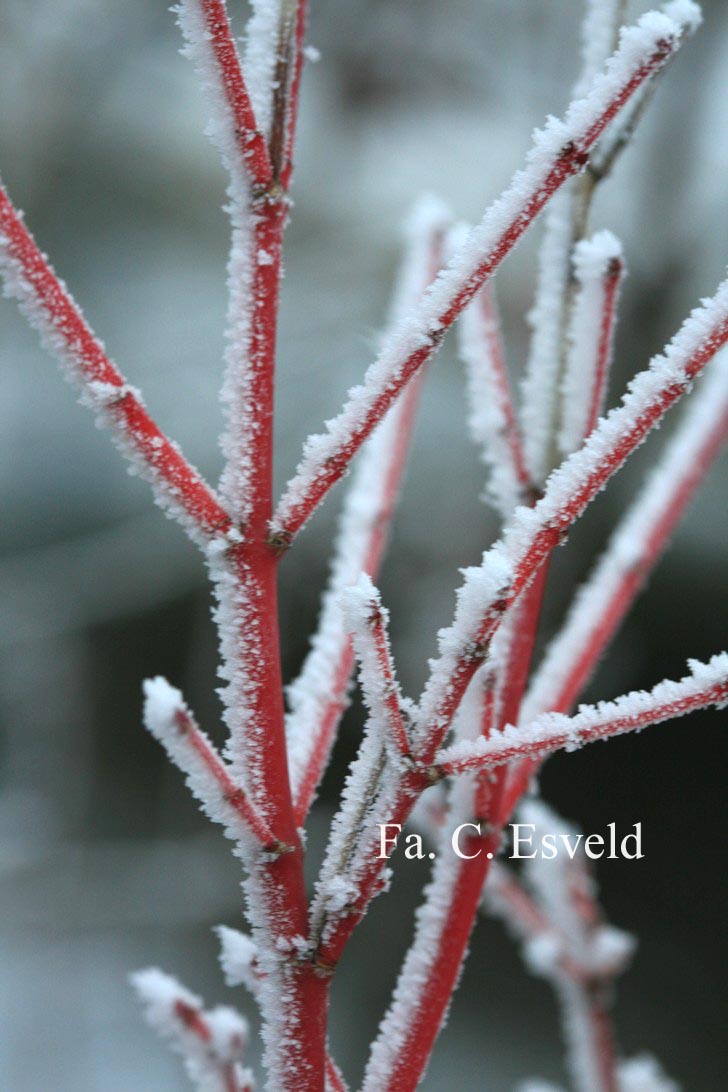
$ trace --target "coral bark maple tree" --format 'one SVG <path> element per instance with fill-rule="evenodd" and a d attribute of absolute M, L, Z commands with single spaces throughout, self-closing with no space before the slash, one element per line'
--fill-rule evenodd
<path fill-rule="evenodd" d="M 221 929 L 222 960 L 228 982 L 246 986 L 262 1011 L 267 1087 L 282 1092 L 346 1088 L 327 1046 L 329 987 L 347 943 L 371 902 L 387 885 L 388 861 L 379 854 L 379 826 L 424 820 L 432 837 L 461 823 L 478 823 L 461 859 L 439 854 L 390 1008 L 372 1049 L 363 1087 L 370 1092 L 404 1092 L 419 1085 L 443 1021 L 483 899 L 525 939 L 548 938 L 551 956 L 539 964 L 572 1014 L 574 1083 L 597 1092 L 668 1084 L 647 1064 L 617 1062 L 602 985 L 622 967 L 627 949 L 605 933 L 584 868 L 534 875 L 531 894 L 496 864 L 503 830 L 545 756 L 728 701 L 728 656 L 720 653 L 681 680 L 572 712 L 580 693 L 727 435 L 728 412 L 728 281 L 690 313 L 667 347 L 634 378 L 619 405 L 602 417 L 624 262 L 621 245 L 610 232 L 587 233 L 591 197 L 635 127 L 656 77 L 700 22 L 699 8 L 688 0 L 676 0 L 620 30 L 624 6 L 617 0 L 588 0 L 584 17 L 582 71 L 566 114 L 535 133 L 523 167 L 473 230 L 453 226 L 443 205 L 423 200 L 413 215 L 390 321 L 379 355 L 322 434 L 308 439 L 299 465 L 276 505 L 272 493 L 275 362 L 283 238 L 288 217 L 307 13 L 305 0 L 254 0 L 243 51 L 238 48 L 223 0 L 185 0 L 174 10 L 211 109 L 210 133 L 227 170 L 231 232 L 223 442 L 225 465 L 218 489 L 208 485 L 152 418 L 140 394 L 120 373 L 36 243 L 5 190 L 0 187 L 0 259 L 5 285 L 121 450 L 204 554 L 216 595 L 227 748 L 219 754 L 176 689 L 159 677 L 145 683 L 145 723 L 181 770 L 210 818 L 222 825 L 244 867 L 245 912 L 251 935 Z M 424 690 L 415 703 L 399 689 L 388 634 L 388 615 L 376 587 L 426 367 L 457 320 L 471 406 L 470 425 L 488 468 L 488 495 L 503 519 L 503 535 L 464 576 L 451 626 L 443 630 Z M 709 372 L 634 508 L 627 514 L 535 673 L 531 663 L 550 557 L 583 510 L 707 367 Z M 242 1092 L 252 1087 L 253 1076 L 240 1065 L 247 1034 L 245 1021 L 230 1009 L 205 1010 L 200 999 L 159 971 L 133 977 L 152 1023 L 184 1057 L 189 1076 L 199 1089 Z M 284 709 L 276 572 L 304 525 L 352 467 L 318 631 Z M 520 409 L 511 390 L 490 279 L 547 205 L 531 351 Z M 344 709 L 355 658 L 368 715 L 313 894 L 304 887 L 302 830 L 328 760 Z"/>

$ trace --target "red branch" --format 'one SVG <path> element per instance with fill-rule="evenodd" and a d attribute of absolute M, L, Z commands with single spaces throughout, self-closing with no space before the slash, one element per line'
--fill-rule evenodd
<path fill-rule="evenodd" d="M 238 53 L 223 0 L 199 0 L 213 53 L 216 61 L 224 93 L 232 114 L 236 140 L 244 163 L 255 185 L 266 190 L 274 177 L 265 137 L 259 129 L 252 104 L 244 78 Z"/>
<path fill-rule="evenodd" d="M 437 769 L 443 775 L 459 774 L 471 770 L 496 767 L 524 756 L 544 756 L 560 749 L 572 750 L 588 743 L 648 727 L 712 705 L 722 706 L 728 699 L 728 675 L 718 680 L 672 700 L 657 702 L 635 712 L 617 713 L 621 699 L 601 707 L 586 707 L 572 719 L 558 714 L 548 714 L 521 733 L 523 738 L 518 738 L 518 729 L 511 728 L 505 735 L 473 746 L 473 754 L 449 757 L 460 745 L 447 751 L 437 763 Z"/>
<path fill-rule="evenodd" d="M 613 258 L 602 281 L 603 293 L 601 319 L 598 335 L 598 343 L 595 368 L 588 412 L 584 432 L 587 437 L 597 424 L 603 404 L 611 356 L 616 318 L 616 307 L 620 286 L 624 273 L 624 263 L 618 258 Z"/>
<path fill-rule="evenodd" d="M 225 763 L 207 736 L 202 732 L 189 712 L 186 708 L 179 708 L 175 714 L 175 723 L 178 730 L 186 739 L 191 749 L 214 779 L 224 800 L 252 830 L 264 848 L 274 850 L 277 845 L 277 839 L 268 825 L 252 804 L 243 788 L 235 784 Z"/>
<path fill-rule="evenodd" d="M 408 756 L 410 749 L 402 714 L 401 697 L 397 683 L 389 645 L 388 635 L 381 607 L 377 601 L 370 604 L 370 612 L 367 619 L 368 628 L 371 635 L 373 650 L 378 664 L 379 680 L 383 683 L 382 692 L 382 701 L 391 737 L 401 755 Z"/>
<path fill-rule="evenodd" d="M 493 370 L 498 408 L 504 422 L 506 443 L 509 451 L 515 478 L 521 489 L 522 496 L 527 499 L 532 489 L 531 482 L 526 463 L 517 415 L 515 409 L 500 331 L 499 317 L 490 284 L 486 283 L 480 292 L 477 301 L 481 319 L 482 336 L 486 344 Z"/>
<path fill-rule="evenodd" d="M 120 436 L 129 456 L 139 459 L 170 509 L 188 520 L 197 536 L 207 539 L 230 529 L 231 519 L 212 489 L 186 460 L 177 446 L 165 436 L 151 417 L 136 391 L 128 385 L 86 322 L 70 294 L 38 247 L 4 189 L 0 185 L 0 239 L 10 260 L 21 272 L 24 283 L 16 292 L 11 280 L 9 287 L 20 299 L 31 321 L 47 339 L 56 355 L 71 365 L 73 377 L 81 384 L 90 405 L 101 410 Z"/>

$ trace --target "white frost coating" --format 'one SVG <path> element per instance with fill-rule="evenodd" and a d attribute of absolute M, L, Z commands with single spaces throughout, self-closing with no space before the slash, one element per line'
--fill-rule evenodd
<path fill-rule="evenodd" d="M 606 392 L 607 369 L 611 359 L 611 343 L 607 348 L 606 356 L 601 357 L 602 326 L 612 264 L 618 261 L 623 268 L 622 245 L 613 233 L 605 230 L 579 242 L 573 250 L 573 267 L 578 286 L 568 336 L 568 353 L 562 389 L 562 421 L 558 441 L 559 450 L 566 455 L 577 449 L 588 433 L 590 417 L 596 401 L 596 417 L 600 415 Z M 616 310 L 618 299 L 615 294 L 613 306 Z M 600 366 L 605 370 L 599 375 Z"/>
<path fill-rule="evenodd" d="M 618 1070 L 618 1076 L 620 1092 L 679 1092 L 679 1085 L 664 1074 L 662 1069 L 656 1060 L 646 1053 L 620 1063 Z"/>
<path fill-rule="evenodd" d="M 668 17 L 672 18 L 684 26 L 690 33 L 694 33 L 701 25 L 703 20 L 702 12 L 699 4 L 691 0 L 669 0 L 669 2 L 663 5 L 663 10 Z"/>
<path fill-rule="evenodd" d="M 182 0 L 173 9 L 186 43 L 181 52 L 193 62 L 210 110 L 210 117 L 205 132 L 217 148 L 226 168 L 233 178 L 238 178 L 244 173 L 244 165 L 236 133 L 237 123 L 221 77 L 221 72 L 215 56 L 203 9 L 202 0 Z"/>
<path fill-rule="evenodd" d="M 197 727 L 180 691 L 173 687 L 161 676 L 144 681 L 144 725 L 163 746 L 174 763 L 184 773 L 187 784 L 209 818 L 222 825 L 228 837 L 237 842 L 245 859 L 250 862 L 258 844 L 248 825 L 225 798 L 219 782 L 210 771 L 197 751 L 190 743 L 189 732 L 181 728 L 178 717 L 183 716 L 214 754 L 214 748 L 207 736 Z"/>
<path fill-rule="evenodd" d="M 693 660 L 687 662 L 691 673 L 679 681 L 665 680 L 649 691 L 634 691 L 615 700 L 602 702 L 592 706 L 582 705 L 573 717 L 557 713 L 545 713 L 532 722 L 521 727 L 507 726 L 503 731 L 488 738 L 457 743 L 439 753 L 436 761 L 446 763 L 460 763 L 468 759 L 483 759 L 482 766 L 497 765 L 522 755 L 546 753 L 556 749 L 572 751 L 603 734 L 621 734 L 682 715 L 686 711 L 680 707 L 683 702 L 700 698 L 716 687 L 720 688 L 718 695 L 704 703 L 722 708 L 728 700 L 728 651 L 712 657 L 706 664 Z"/>
<path fill-rule="evenodd" d="M 436 710 L 448 691 L 453 670 L 459 656 L 464 654 L 486 611 L 497 597 L 498 573 L 505 587 L 524 559 L 539 533 L 546 528 L 567 530 L 582 508 L 570 513 L 570 508 L 594 476 L 599 479 L 605 465 L 614 473 L 628 456 L 620 448 L 646 411 L 658 403 L 666 391 L 688 386 L 686 369 L 697 352 L 707 347 L 708 339 L 726 331 L 728 322 L 728 283 L 727 279 L 719 287 L 715 295 L 693 310 L 662 354 L 654 357 L 649 366 L 631 381 L 620 405 L 603 418 L 580 450 L 572 454 L 549 477 L 542 498 L 534 508 L 518 507 L 500 542 L 484 553 L 480 568 L 465 569 L 465 580 L 459 591 L 454 625 L 440 632 L 440 656 L 431 663 L 431 672 L 422 697 L 418 722 L 424 730 L 436 728 Z M 659 418 L 649 421 L 649 429 L 659 423 Z"/>
<path fill-rule="evenodd" d="M 431 879 L 423 893 L 423 900 L 416 913 L 414 938 L 401 969 L 389 1008 L 382 1021 L 371 1049 L 361 1092 L 378 1092 L 390 1086 L 391 1075 L 412 1027 L 412 1022 L 426 984 L 435 966 L 458 873 L 464 864 L 452 850 L 449 839 L 458 824 L 472 820 L 473 795 L 472 783 L 466 778 L 453 785 L 450 811 L 441 833 Z"/>
<path fill-rule="evenodd" d="M 248 350 L 255 301 L 252 295 L 254 256 L 253 251 L 253 220 L 249 207 L 249 183 L 235 135 L 235 121 L 226 96 L 198 0 L 184 0 L 175 10 L 187 44 L 186 52 L 195 64 L 211 113 L 207 133 L 216 145 L 229 175 L 227 211 L 231 220 L 232 236 L 227 271 L 228 301 L 225 356 L 226 370 L 221 396 L 228 426 L 220 442 L 227 462 L 220 483 L 221 491 L 228 501 L 236 522 L 244 524 L 249 513 L 250 476 L 253 469 L 252 444 L 255 432 L 255 405 L 252 370 Z M 275 5 L 265 4 L 258 7 L 267 8 Z"/>
<path fill-rule="evenodd" d="M 526 373 L 523 381 L 521 420 L 527 464 L 534 481 L 541 484 L 547 476 L 549 452 L 556 415 L 559 364 L 562 348 L 564 313 L 573 231 L 575 182 L 570 179 L 550 203 L 544 219 L 544 235 L 539 254 L 538 280 L 533 308 L 528 316 L 532 334 Z M 621 0 L 588 0 L 581 27 L 581 71 L 571 93 L 575 99 L 583 96 L 615 47 L 622 5 Z"/>
<path fill-rule="evenodd" d="M 215 930 L 220 942 L 220 961 L 227 985 L 233 987 L 243 985 L 254 998 L 258 998 L 260 981 L 257 969 L 258 949 L 251 937 L 241 931 L 220 925 Z"/>
<path fill-rule="evenodd" d="M 600 630 L 607 611 L 625 577 L 643 561 L 652 533 L 662 522 L 681 489 L 697 471 L 700 452 L 707 439 L 723 426 L 728 412 L 728 350 L 724 349 L 709 366 L 695 393 L 687 402 L 683 418 L 654 468 L 615 531 L 604 553 L 590 576 L 577 595 L 561 630 L 550 643 L 524 700 L 520 723 L 527 724 L 540 714 L 552 709 L 575 664 Z"/>
<path fill-rule="evenodd" d="M 497 544 L 484 554 L 480 567 L 469 567 L 463 570 L 464 581 L 457 593 L 455 615 L 452 625 L 438 631 L 438 658 L 430 661 L 431 674 L 419 704 L 415 734 L 416 739 L 425 738 L 436 724 L 438 707 L 449 691 L 451 678 L 461 657 L 470 649 L 483 617 L 498 599 L 502 598 L 509 590 L 513 579 L 513 567 Z"/>
<path fill-rule="evenodd" d="M 400 323 L 387 340 L 378 358 L 367 370 L 362 384 L 351 389 L 344 407 L 338 416 L 326 423 L 327 432 L 309 438 L 304 447 L 303 457 L 281 500 L 272 524 L 274 532 L 284 530 L 298 504 L 324 471 L 327 461 L 345 449 L 351 436 L 360 426 L 379 398 L 392 390 L 406 361 L 414 352 L 427 348 L 434 351 L 439 339 L 442 317 L 465 288 L 482 282 L 477 272 L 507 230 L 517 222 L 529 200 L 539 192 L 565 145 L 571 142 L 581 147 L 585 136 L 648 58 L 654 55 L 659 42 L 679 42 L 683 26 L 663 14 L 652 12 L 642 17 L 636 25 L 623 31 L 618 51 L 608 61 L 606 71 L 594 79 L 589 95 L 570 104 L 563 121 L 549 116 L 544 129 L 535 131 L 524 169 L 516 173 L 510 185 L 492 206 L 427 292 L 408 320 Z"/>
<path fill-rule="evenodd" d="M 483 460 L 489 469 L 485 496 L 502 516 L 508 517 L 521 498 L 521 487 L 518 472 L 508 440 L 508 429 L 516 426 L 514 421 L 509 421 L 507 411 L 508 387 L 501 347 L 497 307 L 494 298 L 483 297 L 490 289 L 487 285 L 462 313 L 457 326 L 459 353 L 465 366 L 469 404 L 468 423 L 473 440 L 481 450 Z"/>
<path fill-rule="evenodd" d="M 526 960 L 531 970 L 549 980 L 558 994 L 567 1047 L 568 1063 L 574 1088 L 579 1092 L 609 1092 L 601 1064 L 598 1027 L 600 1006 L 599 994 L 589 989 L 589 982 L 608 983 L 623 970 L 634 949 L 634 940 L 627 934 L 599 923 L 596 914 L 596 889 L 578 838 L 581 833 L 557 815 L 541 801 L 532 800 L 524 803 L 519 810 L 519 822 L 533 825 L 533 841 L 536 846 L 545 835 L 568 838 L 575 849 L 573 857 L 561 847 L 555 859 L 544 859 L 538 853 L 524 865 L 525 881 L 532 890 L 537 910 L 544 918 L 550 928 L 534 931 L 521 927 L 519 931 L 526 940 Z"/>
<path fill-rule="evenodd" d="M 249 1075 L 237 1066 L 247 1045 L 249 1034 L 247 1022 L 231 1007 L 221 1006 L 205 1012 L 202 1000 L 184 987 L 174 978 L 155 968 L 148 968 L 130 976 L 131 983 L 144 1007 L 146 1019 L 150 1025 L 184 1060 L 186 1071 L 198 1092 L 230 1092 L 231 1080 L 237 1081 L 235 1087 L 242 1089 L 252 1087 Z"/>
<path fill-rule="evenodd" d="M 572 237 L 572 222 L 573 182 L 567 182 L 565 187 L 552 198 L 545 216 L 544 236 L 539 253 L 538 279 L 534 304 L 527 317 L 532 333 L 526 371 L 522 384 L 520 420 L 526 461 L 533 482 L 542 483 L 548 474 L 548 455 L 555 419 L 564 307 L 569 270 L 569 255 Z"/>
<path fill-rule="evenodd" d="M 348 655 L 348 638 L 340 607 L 340 594 L 366 569 L 373 536 L 391 516 L 404 466 L 403 458 L 395 481 L 391 474 L 399 459 L 407 406 L 405 395 L 397 400 L 364 446 L 354 467 L 346 493 L 335 542 L 329 579 L 323 598 L 318 625 L 300 675 L 287 689 L 289 711 L 286 721 L 290 773 L 294 799 L 298 798 L 301 782 L 317 742 L 317 730 L 332 699 L 345 698 L 345 691 L 337 696 L 335 683 L 342 658 Z M 417 202 L 405 227 L 405 252 L 393 294 L 388 323 L 395 324 L 414 307 L 431 278 L 433 241 L 437 234 L 444 231 L 450 220 L 450 212 L 443 203 L 428 195 Z"/>
<path fill-rule="evenodd" d="M 370 620 L 373 610 L 381 617 L 387 658 L 391 668 L 391 652 L 388 633 L 388 611 L 382 606 L 379 592 L 366 574 L 361 574 L 357 583 L 346 589 L 342 595 L 342 609 L 346 625 L 352 635 L 359 668 L 359 679 L 365 704 L 374 730 L 387 743 L 390 760 L 396 762 L 403 757 L 398 748 L 387 704 L 388 699 L 394 694 L 401 714 L 403 697 L 395 678 L 389 679 L 383 675 L 382 664 L 373 638 Z"/>
<path fill-rule="evenodd" d="M 282 17 L 290 18 L 295 6 L 292 0 L 249 0 L 252 13 L 246 25 L 243 64 L 246 81 L 258 124 L 262 131 L 269 137 L 272 117 L 273 84 L 278 47 L 279 27 Z"/>
<path fill-rule="evenodd" d="M 617 43 L 620 16 L 623 8 L 623 0 L 586 0 L 586 8 L 581 26 L 581 71 L 572 91 L 573 97 L 581 97 L 588 91 L 589 85 L 604 65 L 606 59 L 613 51 Z M 684 22 L 676 17 L 676 21 Z"/>

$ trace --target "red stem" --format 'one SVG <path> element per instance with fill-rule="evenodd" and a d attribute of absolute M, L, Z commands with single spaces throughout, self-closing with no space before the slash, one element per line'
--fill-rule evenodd
<path fill-rule="evenodd" d="M 308 0 L 297 0 L 293 69 L 288 100 L 288 109 L 284 150 L 283 169 L 281 175 L 281 184 L 286 192 L 290 187 L 293 166 L 293 154 L 300 96 L 300 88 L 303 68 L 304 52 L 304 44 L 308 13 Z"/>
<path fill-rule="evenodd" d="M 450 894 L 447 912 L 440 931 L 436 950 L 432 953 L 427 975 L 410 1013 L 407 1032 L 388 1077 L 385 1092 L 414 1092 L 422 1078 L 437 1035 L 442 1025 L 456 985 L 491 861 L 498 852 L 500 833 L 483 837 L 464 837 L 459 841 L 463 854 L 474 855 L 472 859 L 460 861 Z"/>
<path fill-rule="evenodd" d="M 595 370 L 588 414 L 583 435 L 588 436 L 595 427 L 601 413 L 612 351 L 614 332 L 616 321 L 616 307 L 620 285 L 624 271 L 624 263 L 618 258 L 614 258 L 611 262 L 602 282 L 604 292 Z"/>
<path fill-rule="evenodd" d="M 424 380 L 424 372 L 421 372 L 403 394 L 396 445 L 392 449 L 390 461 L 385 471 L 380 510 L 373 524 L 362 570 L 375 581 L 386 549 L 394 512 L 406 463 L 415 418 Z M 353 644 L 348 637 L 341 650 L 331 688 L 331 697 L 316 728 L 316 740 L 300 784 L 295 806 L 296 817 L 299 825 L 304 823 L 319 784 L 341 718 L 347 707 L 346 693 L 354 663 Z"/>
<path fill-rule="evenodd" d="M 251 802 L 243 788 L 235 784 L 226 765 L 215 748 L 205 734 L 201 731 L 190 713 L 185 709 L 179 709 L 175 716 L 176 727 L 186 738 L 189 744 L 218 784 L 222 796 L 250 828 L 263 846 L 271 849 L 275 847 L 276 838 L 268 825 Z"/>
<path fill-rule="evenodd" d="M 606 714 L 601 721 L 577 730 L 545 731 L 543 737 L 537 740 L 524 739 L 514 744 L 496 745 L 486 754 L 448 760 L 438 763 L 437 769 L 444 775 L 456 775 L 467 771 L 496 767 L 510 762 L 525 755 L 542 757 L 564 748 L 573 748 L 591 742 L 642 729 L 711 705 L 719 705 L 728 700 L 728 679 L 723 679 L 691 694 L 654 705 L 644 712 L 617 716 Z"/>
<path fill-rule="evenodd" d="M 223 0 L 199 0 L 225 95 L 232 113 L 236 137 L 241 157 L 254 183 L 262 189 L 266 189 L 272 180 L 273 173 L 265 138 L 259 129 L 242 70 L 238 53 Z"/>
<path fill-rule="evenodd" d="M 616 632 L 667 544 L 672 534 L 708 470 L 728 437 L 728 411 L 722 419 L 706 437 L 700 452 L 691 465 L 685 468 L 684 476 L 676 481 L 674 491 L 660 518 L 653 527 L 638 564 L 625 574 L 611 601 L 601 616 L 596 619 L 588 641 L 581 650 L 553 706 L 553 712 L 569 712 L 589 680 L 602 654 Z"/>
<path fill-rule="evenodd" d="M 402 755 L 409 756 L 409 743 L 401 711 L 401 696 L 395 680 L 395 674 L 388 643 L 388 639 L 381 607 L 376 603 L 372 604 L 369 622 L 374 649 L 377 659 L 380 677 L 384 683 L 384 691 L 383 700 L 390 732 L 395 745 Z"/>
<path fill-rule="evenodd" d="M 523 496 L 528 496 L 531 490 L 531 484 L 524 453 L 517 416 L 515 411 L 503 346 L 499 332 L 499 320 L 497 310 L 489 284 L 486 284 L 480 292 L 479 299 L 482 321 L 482 330 L 492 364 L 495 381 L 498 405 L 505 423 L 505 435 L 516 479 L 520 485 Z"/>
<path fill-rule="evenodd" d="M 151 478 L 175 506 L 179 506 L 201 536 L 207 538 L 224 533 L 231 528 L 231 519 L 212 489 L 186 460 L 177 446 L 165 436 L 151 417 L 136 391 L 128 385 L 86 322 L 71 296 L 42 253 L 4 189 L 0 185 L 0 232 L 8 254 L 18 265 L 34 297 L 33 307 L 37 307 L 54 338 L 61 339 L 64 357 L 73 363 L 77 380 L 88 393 L 91 404 L 100 405 L 109 420 L 123 437 L 125 445 L 143 461 Z M 103 384 L 112 390 L 100 396 L 91 384 Z M 38 318 L 31 314 L 31 321 L 38 322 Z M 114 398 L 113 389 L 119 392 Z"/>
<path fill-rule="evenodd" d="M 250 686 L 246 694 L 250 716 L 264 745 L 255 749 L 253 782 L 258 804 L 263 810 L 278 840 L 296 849 L 262 865 L 265 876 L 264 895 L 272 942 L 308 936 L 307 902 L 303 876 L 303 854 L 292 804 L 285 739 L 277 596 L 277 557 L 267 541 L 271 504 L 274 374 L 282 234 L 287 206 L 281 202 L 265 202 L 259 210 L 252 245 L 255 256 L 262 250 L 269 256 L 268 265 L 256 261 L 252 297 L 255 303 L 249 350 L 255 413 L 252 429 L 247 525 L 244 542 L 230 550 L 231 561 L 248 605 L 239 610 L 240 651 L 247 649 L 252 631 L 255 635 L 255 656 L 245 658 Z M 321 1092 L 324 1078 L 327 994 L 326 984 L 315 972 L 311 963 L 292 967 L 286 988 L 289 998 L 286 1005 L 287 1029 L 278 1049 L 286 1052 L 287 1092 Z"/>

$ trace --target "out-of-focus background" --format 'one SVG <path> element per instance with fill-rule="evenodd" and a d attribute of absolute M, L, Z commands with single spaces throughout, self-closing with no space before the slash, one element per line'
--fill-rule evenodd
<path fill-rule="evenodd" d="M 14 1092 L 168 1090 L 185 1086 L 179 1065 L 143 1026 L 124 976 L 132 969 L 156 962 L 213 1002 L 232 999 L 222 984 L 210 925 L 240 921 L 239 867 L 140 725 L 140 680 L 160 672 L 182 687 L 206 727 L 220 739 L 209 593 L 198 556 L 179 531 L 153 508 L 145 485 L 130 477 L 9 302 L 0 307 L 1 667 L 0 832 L 0 1087 Z M 400 226 L 416 194 L 429 189 L 450 202 L 457 216 L 475 220 L 521 163 L 533 127 L 564 108 L 577 66 L 578 0 L 346 0 L 314 0 L 310 36 L 322 59 L 306 69 L 293 221 L 288 234 L 281 326 L 278 439 L 280 483 L 294 466 L 303 438 L 333 412 L 374 351 L 398 257 Z M 216 478 L 226 245 L 222 171 L 203 135 L 206 111 L 166 4 L 132 0 L 110 5 L 84 0 L 0 0 L 0 166 L 7 186 L 123 370 L 142 389 L 155 415 L 205 473 Z M 546 798 L 588 831 L 643 821 L 646 856 L 642 862 L 605 862 L 598 874 L 611 920 L 640 936 L 636 961 L 620 987 L 616 1024 L 625 1054 L 649 1049 L 687 1090 L 712 1092 L 728 1083 L 725 1049 L 725 714 L 713 714 L 552 760 L 542 780 Z M 597 200 L 594 223 L 621 234 L 628 260 L 612 400 L 724 274 L 727 248 L 728 11 L 721 0 L 705 0 L 705 26 L 670 67 L 638 138 Z M 416 694 L 438 629 L 451 615 L 457 566 L 473 562 L 497 532 L 496 520 L 478 501 L 484 471 L 465 435 L 462 373 L 448 343 L 432 371 L 383 584 L 404 686 Z M 686 656 L 706 657 L 725 645 L 726 460 L 715 471 L 588 693 L 601 698 L 682 673 Z M 556 1013 L 546 985 L 528 976 L 499 924 L 483 924 L 424 1087 L 503 1091 L 530 1074 L 563 1081 Z M 359 1072 L 406 946 L 425 870 L 409 862 L 354 941 L 334 991 L 332 1048 L 352 1080 Z M 289 679 L 301 664 L 324 576 L 340 489 L 314 520 L 282 567 L 285 670 Z M 559 556 L 544 631 L 553 631 L 574 588 L 664 440 L 666 425 L 590 511 Z M 536 227 L 497 278 L 510 360 L 517 375 L 527 350 L 526 314 L 534 285 Z M 354 706 L 310 835 L 314 847 L 321 840 L 362 722 Z"/>

